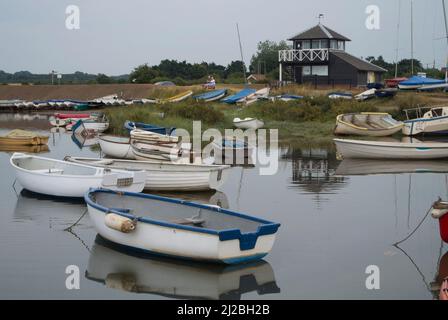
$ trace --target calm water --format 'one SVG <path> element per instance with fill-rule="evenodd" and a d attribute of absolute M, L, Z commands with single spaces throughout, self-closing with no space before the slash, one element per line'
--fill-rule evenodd
<path fill-rule="evenodd" d="M 443 161 L 399 164 L 363 161 L 351 162 L 337 161 L 333 147 L 290 148 L 286 146 L 281 148 L 279 170 L 275 176 L 259 176 L 257 168 L 233 167 L 231 177 L 219 192 L 174 195 L 203 202 L 219 203 L 226 207 L 282 223 L 277 240 L 271 253 L 260 263 L 230 267 L 189 263 L 136 256 L 122 251 L 98 237 L 86 214 L 70 232 L 63 230 L 76 222 L 85 212 L 86 208 L 82 202 L 57 200 L 23 191 L 17 182 L 13 188 L 15 177 L 9 165 L 10 152 L 0 152 L 1 191 L 0 240 L 0 298 L 124 299 L 199 298 L 264 299 L 431 299 L 439 268 L 439 259 L 448 259 L 447 246 L 442 246 L 436 221 L 428 216 L 410 238 L 397 247 L 392 245 L 413 232 L 424 217 L 431 203 L 439 197 L 448 198 L 448 163 Z M 66 155 L 98 156 L 99 152 L 90 147 L 79 148 L 67 133 L 53 133 L 50 139 L 49 150 L 40 155 L 61 159 Z M 16 126 L 34 128 L 47 133 L 45 117 L 40 118 L 0 115 L 0 134 Z M 67 290 L 65 286 L 67 265 L 77 265 L 81 272 L 80 290 Z M 380 290 L 367 290 L 365 268 L 374 264 L 380 268 Z M 416 171 L 429 170 L 434 172 L 396 173 L 402 169 Z"/>

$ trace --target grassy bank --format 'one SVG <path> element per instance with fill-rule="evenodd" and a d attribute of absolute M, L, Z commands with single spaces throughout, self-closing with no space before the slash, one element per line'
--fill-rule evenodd
<path fill-rule="evenodd" d="M 166 127 L 183 128 L 191 132 L 193 120 L 202 121 L 202 129 L 215 128 L 223 131 L 227 128 L 233 128 L 232 120 L 236 117 L 242 118 L 251 117 L 263 119 L 267 128 L 279 130 L 279 138 L 284 141 L 299 140 L 327 141 L 332 138 L 335 121 L 335 117 L 339 114 L 345 113 L 369 111 L 373 112 L 382 111 L 391 113 L 396 119 L 404 119 L 403 109 L 432 104 L 446 100 L 445 95 L 435 94 L 423 94 L 412 92 L 400 92 L 396 97 L 388 99 L 374 99 L 363 102 L 352 100 L 332 100 L 321 94 L 308 97 L 298 101 L 282 102 L 261 101 L 244 107 L 236 105 L 230 105 L 219 103 L 198 103 L 191 99 L 183 102 L 158 105 L 133 105 L 125 107 L 113 107 L 104 109 L 110 119 L 110 132 L 117 134 L 124 134 L 128 133 L 123 129 L 123 123 L 128 120 L 153 124 Z M 163 95 L 168 96 L 179 92 L 179 88 L 173 88 Z M 191 87 L 196 91 L 201 88 Z M 155 90 L 152 94 L 158 94 Z"/>

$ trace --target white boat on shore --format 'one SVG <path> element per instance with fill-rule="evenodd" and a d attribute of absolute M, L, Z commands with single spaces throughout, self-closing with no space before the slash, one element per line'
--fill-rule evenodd
<path fill-rule="evenodd" d="M 80 157 L 65 157 L 64 160 L 85 165 L 118 170 L 145 171 L 146 175 L 145 189 L 163 191 L 201 191 L 220 188 L 225 182 L 230 174 L 231 166 L 223 165 L 187 164 L 164 162 L 144 161 L 109 159 L 86 158 Z"/>
<path fill-rule="evenodd" d="M 373 88 L 371 89 L 369 89 L 355 96 L 355 99 L 359 101 L 364 101 L 372 98 L 376 96 L 375 95 L 377 89 Z"/>
<path fill-rule="evenodd" d="M 100 134 L 98 141 L 101 149 L 104 154 L 109 157 L 121 159 L 128 159 L 132 160 L 136 158 L 132 151 L 131 144 L 131 139 L 128 137 L 123 137 L 108 135 Z"/>
<path fill-rule="evenodd" d="M 92 189 L 84 195 L 90 218 L 96 230 L 103 238 L 128 248 L 154 254 L 186 259 L 231 264 L 235 264 L 252 261 L 259 260 L 268 254 L 272 248 L 280 225 L 275 223 L 217 207 L 141 193 L 119 192 L 101 189 Z"/>
<path fill-rule="evenodd" d="M 248 118 L 242 119 L 238 118 L 234 118 L 233 121 L 234 126 L 238 128 L 245 129 L 255 129 L 255 130 L 263 127 L 264 126 L 264 122 L 261 120 L 254 118 Z"/>
<path fill-rule="evenodd" d="M 341 139 L 334 139 L 338 153 L 344 158 L 360 158 L 383 159 L 429 159 L 448 158 L 448 143 L 421 142 L 415 143 L 392 142 L 372 141 Z"/>
<path fill-rule="evenodd" d="M 10 159 L 10 164 L 14 168 L 17 179 L 24 188 L 34 192 L 53 196 L 70 197 L 83 197 L 84 193 L 90 188 L 94 187 L 125 191 L 141 192 L 145 184 L 146 173 L 141 171 L 131 172 L 92 167 L 74 163 L 31 155 L 20 153 L 14 153 Z"/>
<path fill-rule="evenodd" d="M 370 136 L 383 137 L 392 135 L 403 129 L 403 123 L 395 120 L 390 114 L 386 113 L 362 112 L 358 113 L 342 114 L 337 116 L 336 121 L 336 126 L 334 132 L 337 135 L 349 135 Z"/>
<path fill-rule="evenodd" d="M 402 130 L 402 134 L 409 136 L 421 134 L 448 134 L 448 107 L 434 107 L 432 108 L 428 108 L 424 111 L 426 109 L 420 108 L 410 109 L 404 110 L 408 119 L 404 121 L 404 126 Z M 410 115 L 413 112 L 416 116 L 416 118 L 411 118 Z"/>

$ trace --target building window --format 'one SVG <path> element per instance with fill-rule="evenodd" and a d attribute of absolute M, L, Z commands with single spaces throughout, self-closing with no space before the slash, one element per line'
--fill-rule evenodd
<path fill-rule="evenodd" d="M 330 48 L 333 49 L 338 49 L 338 41 L 333 39 L 330 41 Z"/>
<path fill-rule="evenodd" d="M 326 65 L 320 65 L 322 66 L 317 65 L 316 66 L 312 66 L 312 75 L 321 76 L 328 76 L 328 66 Z"/>
<path fill-rule="evenodd" d="M 307 76 L 311 75 L 311 66 L 303 66 L 302 70 L 302 74 L 303 76 Z"/>
<path fill-rule="evenodd" d="M 311 47 L 311 42 L 308 40 L 304 41 L 302 43 L 303 48 L 301 49 L 310 49 Z"/>
<path fill-rule="evenodd" d="M 321 45 L 321 41 L 319 40 L 312 40 L 312 49 L 319 49 Z"/>
<path fill-rule="evenodd" d="M 343 41 L 338 41 L 338 48 L 336 49 L 341 50 L 345 50 L 345 42 Z"/>

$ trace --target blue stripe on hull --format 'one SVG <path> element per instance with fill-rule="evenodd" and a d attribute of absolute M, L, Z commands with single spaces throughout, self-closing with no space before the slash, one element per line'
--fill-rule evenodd
<path fill-rule="evenodd" d="M 221 264 L 230 264 L 228 265 L 247 263 L 255 261 L 260 260 L 268 254 L 266 253 L 253 255 L 249 256 L 239 257 L 228 259 L 221 260 L 209 259 L 201 259 L 162 253 L 140 248 L 129 246 L 115 242 L 104 237 L 99 235 L 103 241 L 109 242 L 121 250 L 126 251 L 144 254 L 149 256 L 161 257 L 173 259 L 177 259 L 185 261 L 193 261 L 210 263 Z"/>

